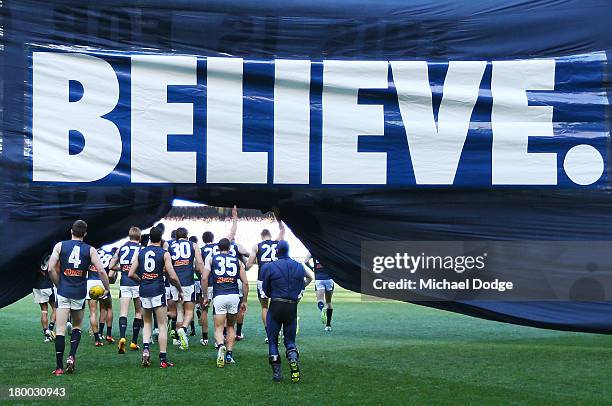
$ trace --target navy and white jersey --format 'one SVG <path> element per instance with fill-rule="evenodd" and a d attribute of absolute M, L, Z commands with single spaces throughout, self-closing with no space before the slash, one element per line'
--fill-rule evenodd
<path fill-rule="evenodd" d="M 53 284 L 49 277 L 48 268 L 48 262 L 51 254 L 47 254 L 41 262 L 35 283 L 34 288 L 37 289 L 46 289 L 53 288 Z"/>
<path fill-rule="evenodd" d="M 97 252 L 104 270 L 108 272 L 111 259 L 112 259 L 113 255 L 111 252 L 102 249 L 98 249 Z M 93 265 L 88 269 L 88 280 L 100 280 L 99 274 Z"/>
<path fill-rule="evenodd" d="M 170 282 L 164 273 L 164 276 L 165 286 L 169 288 L 170 286 Z M 170 245 L 171 244 L 177 240 L 173 239 L 171 239 L 167 241 L 168 246 L 168 250 Z M 163 249 L 164 244 L 164 240 L 162 239 L 160 243 L 160 244 Z"/>
<path fill-rule="evenodd" d="M 325 266 L 318 261 L 317 259 L 313 258 L 314 266 L 315 281 L 316 280 L 327 280 L 332 279 L 331 275 L 328 272 Z"/>
<path fill-rule="evenodd" d="M 59 285 L 56 290 L 60 296 L 71 299 L 82 299 L 86 297 L 87 293 L 87 272 L 91 264 L 90 250 L 91 246 L 79 240 L 70 240 L 66 241 L 62 241 L 59 255 L 60 273 Z"/>
<path fill-rule="evenodd" d="M 215 243 L 208 243 L 201 247 L 201 255 L 205 263 L 206 263 L 208 257 L 211 257 L 218 254 L 219 253 L 217 244 Z M 214 282 L 212 268 L 208 278 L 208 287 L 212 287 Z"/>
<path fill-rule="evenodd" d="M 139 251 L 138 258 L 138 267 L 136 271 L 137 274 L 141 279 L 139 290 L 140 296 L 148 298 L 157 296 L 165 293 L 164 278 L 164 255 L 166 252 L 161 246 L 148 246 Z"/>
<path fill-rule="evenodd" d="M 119 262 L 121 274 L 120 286 L 138 286 L 137 282 L 129 278 L 128 275 L 132 261 L 138 254 L 141 248 L 142 248 L 138 242 L 129 241 L 119 248 L 118 253 Z"/>
<path fill-rule="evenodd" d="M 240 277 L 239 273 L 240 269 L 240 265 L 237 258 L 229 254 L 220 253 L 212 256 L 211 273 L 213 280 L 213 298 L 220 295 L 239 294 L 238 281 Z"/>
<path fill-rule="evenodd" d="M 194 243 L 186 239 L 180 239 L 169 242 L 168 252 L 170 253 L 174 269 L 180 281 L 182 286 L 189 286 L 194 284 L 194 264 L 195 258 Z"/>
<path fill-rule="evenodd" d="M 257 250 L 258 277 L 258 280 L 262 280 L 262 269 L 264 264 L 272 262 L 277 260 L 277 253 L 276 249 L 278 242 L 277 240 L 264 240 L 257 244 L 258 249 Z"/>

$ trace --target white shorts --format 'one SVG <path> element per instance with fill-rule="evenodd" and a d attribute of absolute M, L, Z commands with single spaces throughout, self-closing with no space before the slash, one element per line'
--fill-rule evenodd
<path fill-rule="evenodd" d="M 257 285 L 258 297 L 261 299 L 267 299 L 267 297 L 262 289 L 263 281 L 257 281 Z"/>
<path fill-rule="evenodd" d="M 120 286 L 120 298 L 138 298 L 140 297 L 139 292 L 139 286 Z"/>
<path fill-rule="evenodd" d="M 331 279 L 328 279 L 324 280 L 315 280 L 315 291 L 318 290 L 333 291 L 334 289 L 334 281 Z"/>
<path fill-rule="evenodd" d="M 201 293 L 201 284 L 199 280 L 196 280 L 194 284 L 195 290 L 196 295 Z"/>
<path fill-rule="evenodd" d="M 225 295 L 221 295 L 217 296 L 213 299 L 213 303 L 215 314 L 237 314 L 240 302 L 240 298 L 238 294 L 229 294 Z"/>
<path fill-rule="evenodd" d="M 87 294 L 86 299 L 91 299 L 89 294 L 89 290 L 93 287 L 96 286 L 100 286 L 104 289 L 102 282 L 99 280 L 87 280 Z"/>
<path fill-rule="evenodd" d="M 80 310 L 84 309 L 85 302 L 86 298 L 78 299 L 73 299 L 64 297 L 60 295 L 57 295 L 57 309 L 63 309 Z"/>
<path fill-rule="evenodd" d="M 166 298 L 165 294 L 161 294 L 153 297 L 140 297 L 141 304 L 143 308 L 148 309 L 153 309 L 162 306 L 166 306 Z"/>
<path fill-rule="evenodd" d="M 208 300 L 212 300 L 213 298 L 213 287 L 208 287 L 207 290 L 207 296 Z"/>
<path fill-rule="evenodd" d="M 239 297 L 242 298 L 243 296 L 243 285 L 241 280 L 236 281 L 238 282 Z"/>
<path fill-rule="evenodd" d="M 170 286 L 166 286 L 165 288 L 165 292 L 166 298 L 167 300 L 171 300 L 172 298 L 171 290 Z"/>
<path fill-rule="evenodd" d="M 45 289 L 33 289 L 33 296 L 34 302 L 40 304 L 44 303 L 48 303 L 54 294 L 54 288 L 47 288 Z"/>
<path fill-rule="evenodd" d="M 182 286 L 182 290 L 183 298 L 185 302 L 194 302 L 196 301 L 195 296 L 195 286 L 193 285 L 190 285 L 186 286 Z M 171 291 L 171 296 L 172 300 L 177 301 L 178 301 L 179 293 L 177 288 L 173 286 L 170 287 Z"/>

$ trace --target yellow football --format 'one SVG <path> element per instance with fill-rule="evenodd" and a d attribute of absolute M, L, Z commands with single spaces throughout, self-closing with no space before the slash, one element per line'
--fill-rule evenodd
<path fill-rule="evenodd" d="M 102 286 L 98 285 L 97 285 L 90 288 L 89 293 L 90 298 L 96 300 L 103 296 L 104 292 L 104 288 Z"/>

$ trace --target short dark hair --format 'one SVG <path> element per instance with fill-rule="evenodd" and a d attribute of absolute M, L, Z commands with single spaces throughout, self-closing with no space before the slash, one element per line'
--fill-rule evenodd
<path fill-rule="evenodd" d="M 151 242 L 154 243 L 158 243 L 161 241 L 162 237 L 162 230 L 159 230 L 161 229 L 157 227 L 153 227 L 150 231 L 149 236 Z"/>
<path fill-rule="evenodd" d="M 189 238 L 189 242 L 190 241 L 197 244 L 198 243 L 198 239 L 197 236 L 190 236 Z"/>
<path fill-rule="evenodd" d="M 140 243 L 141 246 L 147 246 L 149 242 L 150 238 L 149 234 L 141 234 Z"/>
<path fill-rule="evenodd" d="M 78 238 L 83 238 L 85 235 L 87 231 L 87 224 L 85 221 L 81 220 L 76 220 L 73 224 L 71 228 L 71 231 L 74 236 Z"/>
<path fill-rule="evenodd" d="M 231 243 L 230 243 L 229 239 L 225 238 L 222 238 L 218 243 L 218 247 L 220 251 L 229 251 Z"/>
<path fill-rule="evenodd" d="M 176 238 L 178 239 L 183 238 L 187 238 L 188 236 L 188 231 L 187 229 L 183 227 L 179 227 L 176 231 Z"/>
<path fill-rule="evenodd" d="M 263 229 L 261 233 L 261 238 L 263 239 L 267 238 L 265 237 L 271 238 L 271 232 L 267 229 Z"/>
<path fill-rule="evenodd" d="M 163 234 L 165 230 L 165 226 L 162 222 L 158 223 L 155 227 L 160 229 L 162 233 Z"/>
<path fill-rule="evenodd" d="M 176 238 L 176 230 L 172 230 L 171 233 L 171 238 L 174 239 Z"/>
<path fill-rule="evenodd" d="M 204 243 L 212 243 L 214 240 L 214 235 L 212 232 L 208 231 L 207 231 L 202 234 L 202 239 Z"/>

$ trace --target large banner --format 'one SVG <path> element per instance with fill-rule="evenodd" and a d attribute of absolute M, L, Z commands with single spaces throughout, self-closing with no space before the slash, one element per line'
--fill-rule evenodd
<path fill-rule="evenodd" d="M 342 286 L 362 291 L 362 244 L 385 241 L 535 241 L 582 241 L 612 241 L 610 178 L 609 66 L 611 5 L 604 1 L 503 2 L 426 2 L 298 1 L 280 5 L 272 1 L 242 2 L 130 1 L 90 2 L 6 0 L 2 4 L 2 210 L 0 214 L 4 246 L 0 260 L 0 307 L 29 294 L 39 258 L 64 234 L 73 219 L 82 218 L 90 223 L 89 241 L 96 245 L 121 237 L 131 224 L 149 225 L 167 211 L 174 197 L 267 210 L 274 208 Z M 612 320 L 606 284 L 598 281 L 597 301 L 548 301 L 542 290 L 529 289 L 528 301 L 480 301 L 460 296 L 439 298 L 428 305 L 487 318 L 544 327 L 612 333 Z M 572 269 L 606 269 L 606 265 L 570 260 Z M 554 260 L 539 267 L 541 275 L 552 275 Z M 504 255 L 521 255 L 520 243 Z M 594 257 L 604 258 L 604 245 Z M 497 271 L 512 273 L 502 265 Z"/>

